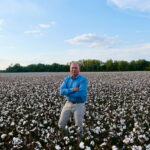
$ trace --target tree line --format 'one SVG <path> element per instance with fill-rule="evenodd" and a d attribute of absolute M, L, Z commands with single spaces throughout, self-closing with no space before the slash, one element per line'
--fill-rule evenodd
<path fill-rule="evenodd" d="M 116 61 L 118 60 L 113 61 L 112 59 L 105 61 L 107 62 L 100 61 L 102 60 L 92 59 L 86 59 L 88 60 L 83 60 L 75 61 L 80 65 L 81 71 L 90 72 L 107 71 L 150 71 L 150 61 L 144 60 L 145 59 L 138 60 L 134 60 L 130 62 L 123 60 Z M 37 64 L 33 64 L 26 66 L 22 66 L 18 63 L 14 65 L 10 65 L 10 66 L 1 72 L 68 72 L 69 70 L 69 64 L 71 63 L 67 63 L 66 65 L 59 64 L 57 63 L 49 64 L 40 64 L 42 63 Z"/>

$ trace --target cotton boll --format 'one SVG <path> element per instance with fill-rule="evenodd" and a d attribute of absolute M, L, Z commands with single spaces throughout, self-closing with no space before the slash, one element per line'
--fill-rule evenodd
<path fill-rule="evenodd" d="M 112 147 L 112 150 L 118 150 L 118 149 L 114 144 Z"/>
<path fill-rule="evenodd" d="M 96 127 L 94 131 L 97 135 L 98 134 L 100 133 L 100 127 Z"/>
<path fill-rule="evenodd" d="M 107 145 L 106 141 L 105 143 L 104 141 L 100 146 L 102 147 Z"/>
<path fill-rule="evenodd" d="M 91 140 L 90 145 L 94 146 L 96 144 L 94 143 L 96 142 L 92 141 Z"/>
<path fill-rule="evenodd" d="M 82 150 L 83 149 L 85 148 L 84 143 L 85 142 L 80 142 L 79 146 Z"/>
<path fill-rule="evenodd" d="M 11 126 L 15 126 L 15 122 L 11 122 L 10 126 L 11 124 Z"/>
<path fill-rule="evenodd" d="M 61 150 L 61 147 L 58 145 L 56 145 L 55 148 L 57 150 Z"/>
<path fill-rule="evenodd" d="M 88 145 L 87 147 L 86 145 L 85 150 L 91 150 L 91 149 Z"/>
<path fill-rule="evenodd" d="M 130 138 L 127 138 L 123 140 L 123 143 L 128 144 L 130 142 Z"/>
<path fill-rule="evenodd" d="M 9 132 L 8 135 L 13 136 L 13 132 Z"/>
<path fill-rule="evenodd" d="M 22 143 L 23 142 L 22 139 L 21 139 L 17 137 L 13 137 L 13 144 L 18 145 Z"/>
<path fill-rule="evenodd" d="M 7 134 L 2 134 L 1 137 L 2 141 L 3 140 L 7 137 Z"/>

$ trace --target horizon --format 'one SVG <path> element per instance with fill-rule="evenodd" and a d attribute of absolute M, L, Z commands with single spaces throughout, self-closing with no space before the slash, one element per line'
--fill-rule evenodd
<path fill-rule="evenodd" d="M 55 64 L 62 65 L 68 65 L 72 62 L 74 62 L 72 61 L 70 62 L 65 63 L 67 64 L 63 64 L 55 62 L 50 64 L 46 64 L 40 63 L 34 64 L 22 65 L 18 63 L 14 64 L 12 64 L 9 66 L 4 70 L 1 70 L 0 68 L 0 71 L 6 71 L 6 69 L 8 69 L 10 67 L 14 67 L 16 65 L 20 65 L 22 67 L 28 67 L 30 65 L 39 65 L 39 64 L 47 66 L 45 65 L 51 65 Z M 123 60 L 114 60 L 110 59 L 105 61 L 103 61 L 96 59 L 88 59 L 87 60 L 97 60 L 104 64 L 108 62 L 106 61 L 110 61 L 111 60 L 114 64 L 115 61 L 119 62 L 120 61 L 124 61 L 130 64 L 132 61 L 136 61 L 134 62 L 143 60 L 149 62 L 150 62 L 150 61 L 144 59 L 134 60 L 129 61 Z M 79 60 L 75 62 L 79 63 L 77 62 L 81 61 L 83 61 L 81 60 Z M 84 59 L 82 60 L 86 60 L 86 59 Z"/>
<path fill-rule="evenodd" d="M 27 66 L 31 64 L 54 64 L 52 63 L 66 64 L 71 61 L 76 61 L 84 59 L 97 59 L 104 62 L 111 59 L 114 60 L 120 60 L 129 61 L 143 59 L 150 61 L 150 36 L 149 32 L 150 20 L 150 1 L 144 0 L 130 0 L 132 1 L 124 0 L 101 0 L 103 1 L 95 0 L 94 1 L 88 0 L 84 1 L 54 0 L 47 1 L 37 0 L 1 0 L 0 5 L 0 70 L 4 70 L 12 64 L 19 64 L 22 66 Z"/>

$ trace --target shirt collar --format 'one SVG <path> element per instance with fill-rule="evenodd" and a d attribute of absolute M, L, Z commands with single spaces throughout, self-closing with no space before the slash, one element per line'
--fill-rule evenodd
<path fill-rule="evenodd" d="M 80 75 L 79 74 L 74 78 L 71 76 L 72 79 L 76 79 L 79 78 Z"/>

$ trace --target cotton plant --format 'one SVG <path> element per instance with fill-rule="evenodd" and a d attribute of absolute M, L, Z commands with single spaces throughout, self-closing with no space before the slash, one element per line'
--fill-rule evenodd
<path fill-rule="evenodd" d="M 0 83 L 1 87 L 0 100 L 0 147 L 5 150 L 7 144 L 7 149 L 15 148 L 36 149 L 73 149 L 75 146 L 81 149 L 91 150 L 95 148 L 100 149 L 137 149 L 143 148 L 144 149 L 149 150 L 150 137 L 149 108 L 150 99 L 148 95 L 149 93 L 149 84 L 150 72 L 115 72 L 111 73 L 103 72 L 94 72 L 92 73 L 85 73 L 89 80 L 88 99 L 86 103 L 86 109 L 84 123 L 84 136 L 79 143 L 76 136 L 77 131 L 73 123 L 66 126 L 69 132 L 68 139 L 64 139 L 60 140 L 60 134 L 58 126 L 58 120 L 60 115 L 62 103 L 66 100 L 59 95 L 59 87 L 67 73 L 42 73 L 38 74 L 34 73 L 8 74 L 0 74 Z"/>

